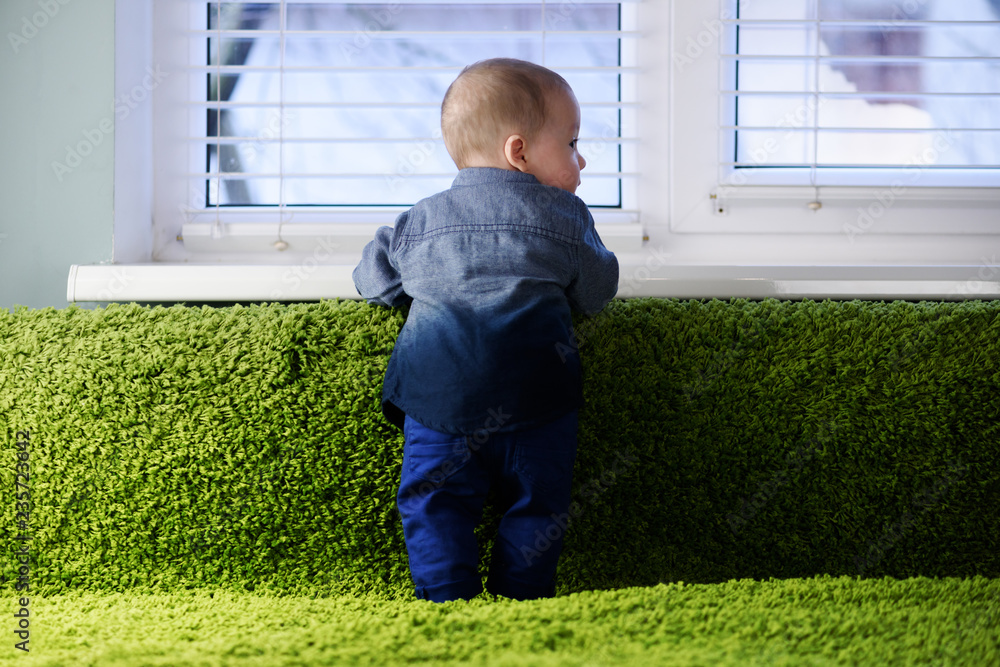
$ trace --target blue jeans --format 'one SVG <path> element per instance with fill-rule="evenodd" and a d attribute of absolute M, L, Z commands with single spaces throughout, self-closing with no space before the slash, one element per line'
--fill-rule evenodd
<path fill-rule="evenodd" d="M 447 434 L 428 429 L 407 416 L 404 423 L 404 459 L 397 504 L 402 520 L 410 567 L 418 598 L 438 602 L 476 597 L 482 590 L 475 528 L 480 522 L 487 491 L 495 486 L 498 508 L 502 516 L 491 559 L 486 589 L 491 593 L 520 600 L 554 596 L 556 567 L 568 521 L 572 475 L 577 439 L 577 410 L 558 419 L 531 430 L 495 434 L 483 429 L 470 436 Z"/>

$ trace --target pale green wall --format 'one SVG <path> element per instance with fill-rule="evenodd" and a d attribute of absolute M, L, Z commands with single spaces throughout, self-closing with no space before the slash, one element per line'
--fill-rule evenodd
<path fill-rule="evenodd" d="M 114 120 L 114 0 L 44 0 L 0 0 L 0 203 L 0 307 L 9 308 L 15 305 L 67 307 L 66 285 L 70 265 L 106 262 L 111 260 L 113 217 L 113 136 L 102 134 L 100 127 Z M 60 182 L 51 163 L 66 163 L 66 147 L 90 141 L 85 134 L 101 144 Z M 38 22 L 48 21 L 27 43 L 12 44 L 10 34 L 22 36 L 25 16 L 30 22 L 35 14 Z M 44 7 L 55 16 L 45 17 Z"/>

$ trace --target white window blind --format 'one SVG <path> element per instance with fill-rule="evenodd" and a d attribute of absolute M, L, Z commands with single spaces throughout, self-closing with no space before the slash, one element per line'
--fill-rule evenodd
<path fill-rule="evenodd" d="M 588 162 L 578 194 L 592 207 L 628 207 L 630 151 L 634 151 L 634 64 L 628 55 L 635 32 L 623 29 L 621 3 L 581 1 L 547 2 L 292 2 L 190 2 L 191 63 L 190 140 L 186 222 L 292 220 L 300 210 L 310 213 L 297 219 L 322 220 L 322 212 L 406 206 L 449 186 L 457 172 L 440 137 L 440 102 L 449 84 L 465 65 L 488 57 L 507 56 L 538 62 L 562 74 L 574 88 L 582 108 L 581 149 Z"/>
<path fill-rule="evenodd" d="M 1000 172 L 1000 0 L 744 0 L 730 3 L 723 12 L 722 23 L 719 125 L 721 134 L 720 179 L 722 183 L 774 185 L 888 185 L 899 180 L 908 186 L 997 185 Z"/>

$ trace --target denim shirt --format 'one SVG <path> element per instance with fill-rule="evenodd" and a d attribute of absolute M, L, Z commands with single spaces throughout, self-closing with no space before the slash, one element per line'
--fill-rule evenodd
<path fill-rule="evenodd" d="M 409 314 L 395 344 L 384 379 L 382 408 L 388 420 L 401 428 L 404 414 L 437 431 L 481 437 L 484 433 L 519 430 L 540 425 L 564 415 L 583 404 L 580 365 L 572 330 L 571 309 L 595 315 L 615 296 L 618 286 L 618 261 L 604 246 L 585 203 L 571 192 L 540 184 L 533 175 L 495 168 L 468 168 L 460 171 L 451 188 L 421 201 L 397 218 L 394 228 L 380 227 L 352 275 L 358 292 L 370 303 L 393 307 L 410 303 Z"/>

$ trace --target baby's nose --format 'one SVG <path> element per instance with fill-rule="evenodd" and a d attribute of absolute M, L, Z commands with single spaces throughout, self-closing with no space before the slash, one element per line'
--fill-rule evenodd
<path fill-rule="evenodd" d="M 586 164 L 587 164 L 585 158 L 581 155 L 578 154 L 578 159 L 579 167 L 581 170 L 585 168 Z"/>

